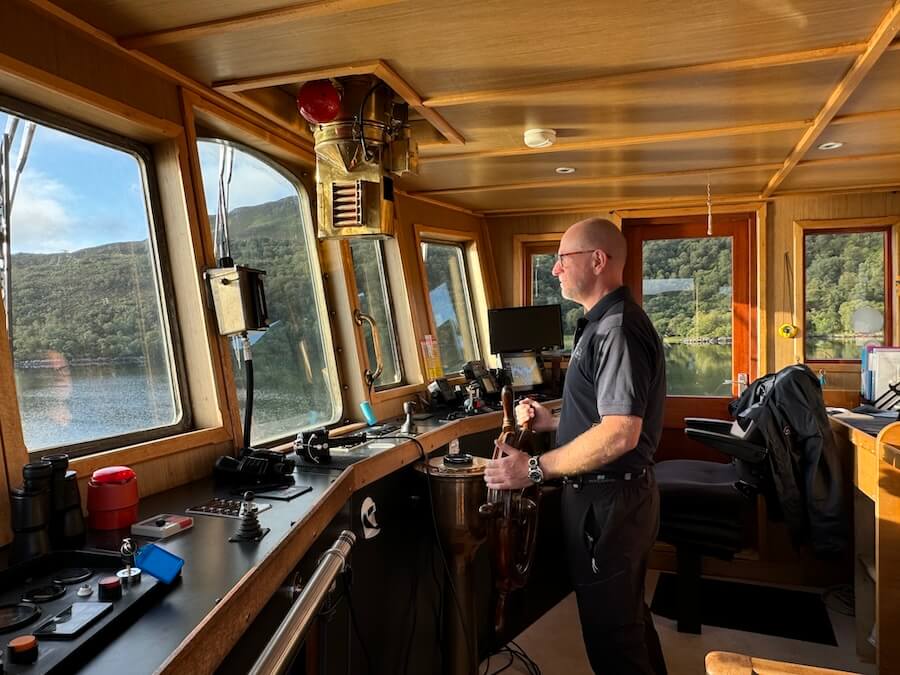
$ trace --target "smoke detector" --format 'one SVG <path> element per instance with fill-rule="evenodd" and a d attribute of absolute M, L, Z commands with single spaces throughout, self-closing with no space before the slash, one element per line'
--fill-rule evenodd
<path fill-rule="evenodd" d="M 539 148 L 551 146 L 556 142 L 557 134 L 556 130 L 552 129 L 547 129 L 535 128 L 533 129 L 527 129 L 524 133 L 524 142 L 527 147 L 532 148 Z"/>
<path fill-rule="evenodd" d="M 841 148 L 845 144 L 842 142 L 833 141 L 821 143 L 818 147 L 819 150 L 827 151 L 831 150 L 835 150 Z"/>

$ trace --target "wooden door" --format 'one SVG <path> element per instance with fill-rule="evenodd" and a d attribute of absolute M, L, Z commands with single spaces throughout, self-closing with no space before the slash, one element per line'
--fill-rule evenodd
<path fill-rule="evenodd" d="M 680 457 L 728 461 L 724 454 L 688 440 L 683 433 L 685 417 L 705 417 L 729 419 L 727 404 L 739 394 L 739 378 L 749 383 L 756 375 L 755 253 L 755 213 L 715 215 L 710 235 L 706 216 L 623 220 L 623 227 L 628 243 L 628 260 L 625 272 L 625 281 L 637 301 L 642 304 L 662 337 L 666 351 L 667 395 L 663 437 L 656 457 L 658 461 Z"/>

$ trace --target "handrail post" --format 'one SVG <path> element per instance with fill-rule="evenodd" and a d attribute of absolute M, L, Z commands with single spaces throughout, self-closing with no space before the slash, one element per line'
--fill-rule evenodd
<path fill-rule="evenodd" d="M 280 675 L 287 671 L 301 645 L 312 622 L 316 617 L 337 575 L 347 567 L 347 559 L 356 538 L 350 530 L 343 530 L 332 546 L 322 555 L 312 576 L 249 672 L 253 675 Z"/>

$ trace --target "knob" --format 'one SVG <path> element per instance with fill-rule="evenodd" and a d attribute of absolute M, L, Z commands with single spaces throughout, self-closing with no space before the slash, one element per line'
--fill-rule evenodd
<path fill-rule="evenodd" d="M 34 635 L 23 635 L 14 638 L 8 642 L 7 651 L 10 663 L 21 664 L 30 664 L 36 661 L 38 657 L 38 644 Z"/>

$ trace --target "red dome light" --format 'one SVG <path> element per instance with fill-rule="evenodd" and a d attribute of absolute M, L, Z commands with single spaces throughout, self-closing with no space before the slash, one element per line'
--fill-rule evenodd
<path fill-rule="evenodd" d="M 339 115 L 341 98 L 340 94 L 330 80 L 323 79 L 304 83 L 297 94 L 297 108 L 301 115 L 312 124 L 324 124 L 332 121 Z"/>

